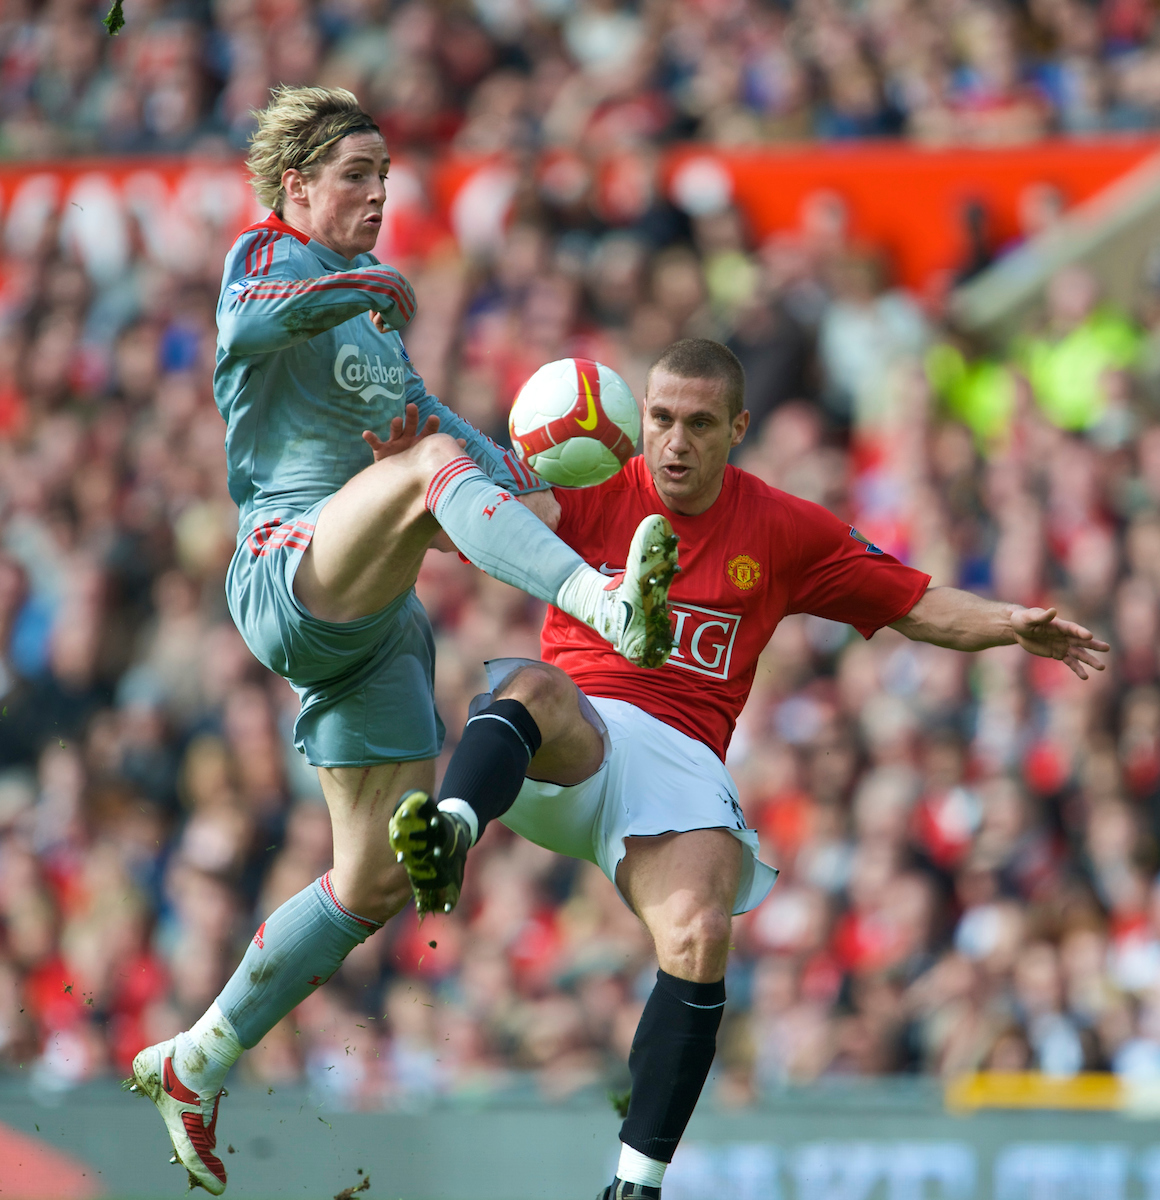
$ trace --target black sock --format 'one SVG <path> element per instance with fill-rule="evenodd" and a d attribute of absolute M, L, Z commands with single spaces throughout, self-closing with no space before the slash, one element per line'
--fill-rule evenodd
<path fill-rule="evenodd" d="M 456 797 L 470 805 L 477 817 L 480 837 L 489 821 L 499 817 L 511 807 L 523 783 L 528 764 L 543 741 L 537 724 L 523 704 L 513 699 L 499 699 L 468 720 L 461 740 L 450 761 L 439 795 L 440 800 Z"/>
<path fill-rule="evenodd" d="M 621 1141 L 651 1158 L 669 1163 L 692 1114 L 713 1061 L 725 997 L 724 982 L 698 983 L 682 980 L 659 970 L 656 984 L 638 1023 L 629 1058 L 632 1087 L 628 1113 L 620 1132 Z"/>

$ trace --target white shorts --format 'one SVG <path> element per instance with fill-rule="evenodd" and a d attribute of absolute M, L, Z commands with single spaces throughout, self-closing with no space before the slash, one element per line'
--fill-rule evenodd
<path fill-rule="evenodd" d="M 740 914 L 756 907 L 769 894 L 778 872 L 758 859 L 758 834 L 746 828 L 735 784 L 723 763 L 710 749 L 626 701 L 589 696 L 590 703 L 606 726 L 606 755 L 600 770 L 583 782 L 570 788 L 527 779 L 513 806 L 500 820 L 521 836 L 552 851 L 596 863 L 614 885 L 617 866 L 625 855 L 625 838 L 709 828 L 727 828 L 744 846 L 741 878 L 733 911 Z"/>

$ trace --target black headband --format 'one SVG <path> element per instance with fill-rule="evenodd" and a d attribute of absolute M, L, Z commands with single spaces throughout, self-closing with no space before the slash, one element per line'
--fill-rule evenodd
<path fill-rule="evenodd" d="M 328 149 L 340 140 L 357 132 L 370 131 L 382 134 L 377 125 L 366 113 L 352 114 L 353 123 L 347 128 L 342 128 L 332 136 L 311 149 L 303 160 L 289 165 L 294 169 L 301 170 L 315 161 Z"/>

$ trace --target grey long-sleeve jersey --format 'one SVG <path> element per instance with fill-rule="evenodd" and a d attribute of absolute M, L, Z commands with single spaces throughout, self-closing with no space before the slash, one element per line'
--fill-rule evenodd
<path fill-rule="evenodd" d="M 229 491 L 239 507 L 239 541 L 267 521 L 302 512 L 341 487 L 374 459 L 360 433 L 368 428 L 385 438 L 392 418 L 403 415 L 405 404 L 416 403 L 421 425 L 431 413 L 440 416 L 441 432 L 466 439 L 466 451 L 495 482 L 517 494 L 546 486 L 516 459 L 430 395 L 412 366 L 397 330 L 414 315 L 414 296 L 404 277 L 367 253 L 349 261 L 273 217 L 242 232 L 227 256 L 217 311 L 218 335 L 214 388 L 216 403 L 227 423 L 226 442 Z M 379 334 L 366 314 L 373 309 L 381 312 L 392 331 Z"/>

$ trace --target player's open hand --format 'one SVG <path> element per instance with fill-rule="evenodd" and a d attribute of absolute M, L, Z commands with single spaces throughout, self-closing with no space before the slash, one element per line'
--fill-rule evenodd
<path fill-rule="evenodd" d="M 517 498 L 545 524 L 550 530 L 555 531 L 559 523 L 561 515 L 561 507 L 551 488 L 521 495 Z"/>
<path fill-rule="evenodd" d="M 1095 657 L 1093 652 L 1104 653 L 1110 649 L 1110 645 L 1095 638 L 1091 631 L 1082 626 L 1059 618 L 1056 609 L 1018 608 L 1012 613 L 1011 622 L 1016 641 L 1025 650 L 1033 654 L 1061 661 L 1081 679 L 1088 679 L 1086 667 L 1102 671 L 1106 665 Z"/>
<path fill-rule="evenodd" d="M 375 462 L 407 451 L 424 438 L 439 432 L 440 418 L 435 413 L 428 417 L 420 431 L 418 424 L 418 407 L 414 404 L 406 404 L 404 416 L 392 418 L 388 439 L 385 443 L 373 431 L 367 430 L 360 435 L 372 450 Z M 456 439 L 461 448 L 467 447 L 465 439 Z"/>

